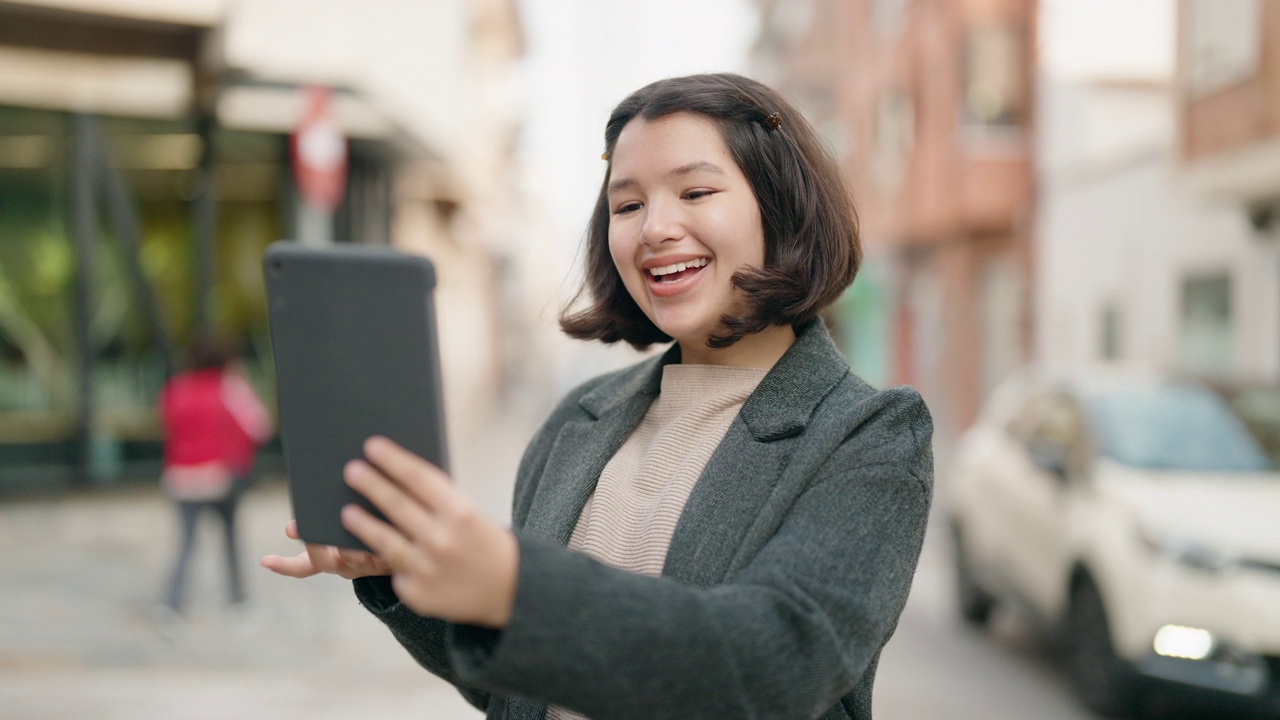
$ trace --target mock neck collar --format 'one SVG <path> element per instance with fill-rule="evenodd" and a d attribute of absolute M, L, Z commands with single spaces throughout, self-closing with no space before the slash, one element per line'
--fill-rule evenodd
<path fill-rule="evenodd" d="M 759 441 L 770 441 L 799 434 L 807 424 L 818 404 L 849 371 L 848 364 L 838 350 L 822 321 L 817 319 L 798 329 L 796 340 L 778 362 L 770 369 L 743 406 L 741 416 L 754 438 Z M 594 417 L 599 418 L 629 398 L 638 395 L 656 396 L 660 392 L 664 366 L 680 362 L 679 345 L 673 345 L 665 353 L 643 362 L 631 370 L 620 373 L 582 397 L 579 402 Z"/>

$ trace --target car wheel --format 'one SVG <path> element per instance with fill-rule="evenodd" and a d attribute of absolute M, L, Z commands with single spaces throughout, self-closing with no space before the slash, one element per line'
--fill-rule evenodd
<path fill-rule="evenodd" d="M 1131 715 L 1136 709 L 1139 698 L 1138 678 L 1132 667 L 1115 654 L 1104 604 L 1099 592 L 1092 582 L 1085 578 L 1073 588 L 1068 622 L 1069 634 L 1068 642 L 1070 669 L 1077 693 L 1085 705 L 1095 712 L 1108 717 L 1122 717 Z"/>
<path fill-rule="evenodd" d="M 957 527 L 953 533 L 954 566 L 956 587 L 955 588 L 959 611 L 963 619 L 975 625 L 982 625 L 987 621 L 995 601 L 993 597 L 978 585 L 970 562 L 967 555 L 961 532 Z"/>

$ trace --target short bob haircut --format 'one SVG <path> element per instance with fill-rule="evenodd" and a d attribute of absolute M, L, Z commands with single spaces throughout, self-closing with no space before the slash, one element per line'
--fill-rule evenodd
<path fill-rule="evenodd" d="M 763 84 L 735 74 L 704 74 L 656 81 L 631 94 L 614 109 L 605 129 L 605 157 L 610 159 L 621 131 L 634 118 L 650 120 L 686 111 L 713 120 L 734 160 L 748 179 L 760 208 L 765 247 L 765 267 L 735 272 L 733 282 L 743 293 L 746 302 L 721 319 L 725 332 L 707 339 L 711 348 L 723 348 L 773 325 L 803 326 L 836 300 L 855 279 L 862 253 L 854 205 L 834 162 L 811 127 L 791 104 Z M 560 315 L 560 327 L 571 337 L 609 342 L 625 341 L 638 349 L 671 339 L 644 315 L 623 284 L 609 251 L 610 210 L 607 198 L 609 175 L 607 171 L 586 234 L 587 251 L 584 284 Z M 585 292 L 591 301 L 584 309 L 572 311 Z"/>

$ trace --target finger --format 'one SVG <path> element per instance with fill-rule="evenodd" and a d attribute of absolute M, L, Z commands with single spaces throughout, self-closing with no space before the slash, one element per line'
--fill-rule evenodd
<path fill-rule="evenodd" d="M 349 573 L 352 569 L 347 565 L 340 549 L 335 546 L 321 546 L 324 558 L 323 564 L 317 563 L 317 565 L 337 574 L 342 575 Z"/>
<path fill-rule="evenodd" d="M 348 463 L 344 470 L 344 478 L 348 485 L 365 497 L 386 516 L 389 521 L 408 537 L 420 537 L 432 523 L 430 511 L 400 485 L 394 482 L 372 465 L 362 461 L 355 460 Z"/>
<path fill-rule="evenodd" d="M 417 557 L 409 540 L 392 526 L 378 519 L 359 505 L 349 504 L 342 509 L 341 516 L 344 526 L 369 547 L 385 562 L 393 573 L 403 571 L 403 565 L 411 562 Z M 394 557 L 399 562 L 392 562 Z"/>
<path fill-rule="evenodd" d="M 313 564 L 308 554 L 304 552 L 294 556 L 267 555 L 260 560 L 260 564 L 265 568 L 279 575 L 297 578 L 307 578 L 317 574 L 321 571 Z"/>
<path fill-rule="evenodd" d="M 285 533 L 288 538 L 296 540 L 301 540 L 298 532 L 296 519 L 290 521 L 286 524 Z"/>
<path fill-rule="evenodd" d="M 344 565 L 352 569 L 361 572 L 366 571 L 373 566 L 376 556 L 370 553 L 365 551 L 342 548 L 339 548 L 339 556 Z"/>
<path fill-rule="evenodd" d="M 429 462 L 385 437 L 373 436 L 364 443 L 365 456 L 387 477 L 402 487 L 433 512 L 448 513 L 456 509 L 462 498 L 445 473 Z"/>
<path fill-rule="evenodd" d="M 388 575 L 392 574 L 392 569 L 389 563 L 376 555 L 370 553 L 371 570 L 371 574 L 376 575 Z"/>
<path fill-rule="evenodd" d="M 361 557 L 356 563 L 351 565 L 356 573 L 362 576 L 383 575 L 390 575 L 392 572 L 389 564 L 374 553 L 361 553 Z"/>
<path fill-rule="evenodd" d="M 307 553 L 312 563 L 320 572 L 332 574 L 348 579 L 388 573 L 383 564 L 375 561 L 374 556 L 366 552 L 316 544 L 307 544 Z"/>

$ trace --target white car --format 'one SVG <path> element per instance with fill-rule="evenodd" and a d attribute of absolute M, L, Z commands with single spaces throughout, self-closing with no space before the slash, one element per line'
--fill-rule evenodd
<path fill-rule="evenodd" d="M 1132 713 L 1142 694 L 1160 681 L 1237 696 L 1280 714 L 1280 474 L 1244 425 L 1219 396 L 1200 384 L 1148 374 L 1101 374 L 1055 381 L 1028 372 L 1006 383 L 990 399 L 977 423 L 959 442 L 951 472 L 942 478 L 955 549 L 957 594 L 962 615 L 976 624 L 985 621 L 995 601 L 1013 602 L 1064 641 L 1075 686 L 1086 705 L 1104 715 L 1123 716 Z"/>

